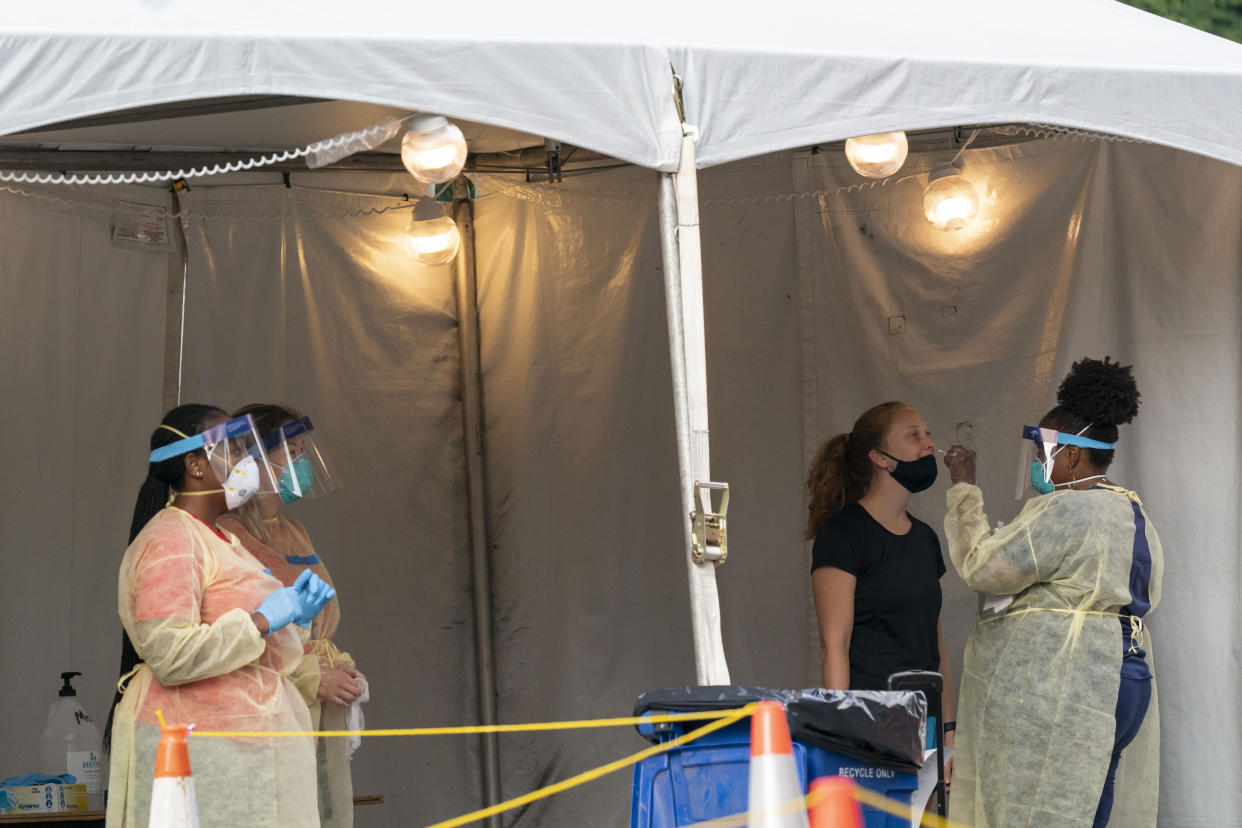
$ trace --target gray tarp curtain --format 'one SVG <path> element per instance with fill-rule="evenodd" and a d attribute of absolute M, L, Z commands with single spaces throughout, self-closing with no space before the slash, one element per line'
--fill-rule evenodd
<path fill-rule="evenodd" d="M 140 483 L 146 474 L 145 450 L 153 416 L 158 423 L 164 360 L 164 314 L 170 257 L 111 246 L 111 197 L 167 205 L 167 194 L 131 188 L 109 192 L 49 192 L 35 198 L 0 190 L 0 415 L 4 424 L 0 440 L 6 470 L 0 476 L 0 558 L 3 562 L 0 608 L 0 695 L 8 713 L 0 717 L 0 778 L 34 770 L 38 762 L 38 741 L 62 671 L 76 670 L 85 674 L 75 681 L 82 704 L 102 725 L 115 688 L 121 635 L 117 612 L 116 577 Z"/>
<path fill-rule="evenodd" d="M 558 188 L 516 187 L 491 178 L 481 184 L 503 194 L 480 201 L 477 211 L 483 364 L 501 721 L 524 721 L 566 715 L 609 716 L 627 712 L 641 691 L 694 682 L 681 534 L 671 387 L 653 172 L 623 171 L 568 180 Z M 734 483 L 735 556 L 719 571 L 723 605 L 729 607 L 724 639 L 735 681 L 801 686 L 806 683 L 804 565 L 795 529 L 747 519 L 798 514 L 796 409 L 769 406 L 771 398 L 753 391 L 785 387 L 796 403 L 797 365 L 779 367 L 771 378 L 745 354 L 762 352 L 736 340 L 724 352 L 739 356 L 708 363 L 730 398 L 713 411 L 714 469 Z M 513 796 L 642 749 L 643 741 L 629 728 L 614 730 L 501 738 L 505 796 Z M 629 771 L 526 808 L 514 825 L 625 825 L 629 817 Z M 797 335 L 772 318 L 795 321 L 780 290 L 758 273 L 707 299 L 719 319 L 748 339 L 772 326 Z M 769 435 L 781 419 L 788 423 L 789 451 L 743 441 L 754 427 Z M 774 495 L 742 468 L 769 469 L 782 456 L 794 464 L 792 481 L 769 478 Z M 770 260 L 759 248 L 732 247 L 736 264 Z M 741 372 L 758 380 L 750 389 L 733 388 Z M 708 264 L 726 265 L 725 251 L 709 251 Z M 782 301 L 756 307 L 754 292 Z M 791 542 L 777 545 L 769 531 Z"/>
<path fill-rule="evenodd" d="M 989 507 L 1009 519 L 1020 425 L 1042 415 L 1073 358 L 1107 353 L 1135 364 L 1144 402 L 1137 425 L 1124 429 L 1114 477 L 1139 491 L 1163 535 L 1168 559 L 1164 602 L 1150 620 L 1162 683 L 1161 825 L 1234 825 L 1242 813 L 1238 709 L 1239 467 L 1242 170 L 1150 146 L 1056 140 L 965 153 L 964 173 L 984 187 L 980 221 L 953 239 L 928 229 L 920 213 L 921 179 L 838 193 L 857 178 L 828 154 L 772 156 L 703 172 L 701 194 L 714 475 L 732 483 L 730 560 L 719 572 L 726 652 L 735 681 L 788 687 L 814 684 L 819 666 L 802 531 L 804 466 L 815 445 L 877 400 L 901 396 L 921 407 L 943 447 L 969 422 Z M 623 714 L 642 690 L 692 681 L 653 172 L 618 171 L 571 179 L 555 187 L 483 181 L 476 219 L 499 713 L 502 722 Z M 342 643 L 374 681 L 369 725 L 462 724 L 476 716 L 453 273 L 414 267 L 400 245 L 405 211 L 362 218 L 296 218 L 396 202 L 296 186 L 194 187 L 183 203 L 201 214 L 265 214 L 283 222 L 190 219 L 183 398 L 233 405 L 273 397 L 306 409 L 324 432 L 347 488 L 330 498 L 296 506 L 342 588 Z M 5 493 L 0 509 L 7 574 L 4 617 L 5 701 L 24 715 L 0 718 L 0 739 L 16 774 L 37 756 L 37 737 L 60 670 L 84 669 L 83 702 L 101 718 L 110 699 L 119 633 L 112 589 L 152 424 L 159 419 L 168 256 L 113 248 L 107 213 L 0 195 L 0 337 L 4 337 Z M 355 761 L 356 791 L 384 793 L 388 805 L 358 811 L 359 825 L 417 825 L 478 807 L 478 763 L 472 739 L 440 737 L 366 742 Z M 506 797 L 639 750 L 643 741 L 624 730 L 501 737 Z M 626 824 L 630 784 L 626 772 L 508 816 L 511 825 Z M 958 653 L 971 624 L 975 598 L 946 575 L 945 633 Z M 911 508 L 935 527 L 943 517 L 943 480 Z M 401 193 L 400 184 L 352 177 L 354 189 Z M 905 176 L 946 158 L 912 156 Z"/>
<path fill-rule="evenodd" d="M 185 223 L 189 254 L 183 399 L 219 400 L 230 406 L 269 399 L 289 403 L 309 415 L 345 486 L 335 495 L 290 506 L 289 513 L 305 522 L 318 551 L 337 582 L 343 614 L 337 644 L 352 654 L 373 687 L 366 714 L 372 728 L 471 723 L 476 711 L 457 339 L 451 268 L 421 268 L 406 254 L 402 241 L 409 210 L 368 217 L 304 219 L 296 218 L 377 207 L 375 198 L 260 186 L 192 190 L 181 200 L 185 210 L 205 216 Z M 438 813 L 448 817 L 477 803 L 476 741 L 468 737 L 373 739 L 363 744 L 354 761 L 355 792 L 385 795 L 381 824 L 420 824 Z M 224 214 L 283 217 L 282 221 L 222 221 Z"/>

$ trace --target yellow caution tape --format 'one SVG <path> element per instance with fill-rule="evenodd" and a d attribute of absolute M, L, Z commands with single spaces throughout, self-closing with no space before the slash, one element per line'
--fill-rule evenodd
<path fill-rule="evenodd" d="M 715 720 L 733 717 L 734 722 L 740 709 L 750 711 L 748 707 L 726 710 L 652 715 L 639 717 L 626 717 L 537 723 L 392 729 L 315 731 L 190 731 L 192 737 L 239 738 L 251 738 L 377 736 L 422 736 L 551 731 L 696 721 Z"/>
<path fill-rule="evenodd" d="M 757 705 L 749 704 L 744 707 L 725 712 L 725 716 L 670 741 L 652 746 L 630 756 L 487 808 L 472 812 L 446 821 L 435 823 L 427 828 L 452 828 L 481 820 L 553 795 L 594 780 L 613 772 L 631 766 L 651 757 L 691 742 L 705 735 L 728 726 L 752 713 Z"/>
<path fill-rule="evenodd" d="M 667 742 L 652 746 L 627 757 L 487 808 L 431 825 L 426 828 L 453 828 L 483 819 L 557 794 L 633 765 L 645 759 L 687 744 L 705 735 L 728 726 L 752 714 L 756 704 L 750 704 L 743 707 L 726 710 L 650 715 L 646 716 L 518 724 L 337 731 L 189 731 L 192 737 L 260 738 L 374 736 L 421 736 L 552 731 L 697 721 L 710 721 L 706 725 Z M 910 805 L 854 784 L 852 788 L 854 797 L 861 804 L 907 819 L 912 811 Z M 748 814 L 736 814 L 698 823 L 690 828 L 742 828 L 748 823 Z M 816 804 L 818 794 L 809 794 L 782 804 L 781 812 L 805 810 Z M 925 812 L 920 823 L 927 828 L 965 828 L 969 827 Z M 164 726 L 162 711 L 157 711 L 160 722 Z"/>
<path fill-rule="evenodd" d="M 911 804 L 887 797 L 855 783 L 851 786 L 851 793 L 860 804 L 877 809 L 907 820 L 911 819 Z M 692 824 L 686 828 L 745 828 L 749 821 L 749 813 L 738 813 Z M 804 796 L 786 801 L 779 806 L 779 813 L 784 814 L 804 812 L 817 805 L 824 794 L 820 791 L 814 791 Z M 970 828 L 962 824 L 942 818 L 937 814 L 924 812 L 920 823 L 927 828 Z"/>

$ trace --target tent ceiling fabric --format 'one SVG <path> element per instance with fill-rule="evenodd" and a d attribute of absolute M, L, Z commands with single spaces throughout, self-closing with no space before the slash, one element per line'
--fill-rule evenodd
<path fill-rule="evenodd" d="M 829 4 L 790 0 L 765 6 L 765 16 L 798 22 L 774 27 L 758 25 L 748 15 L 713 21 L 712 44 L 674 49 L 674 62 L 685 84 L 687 119 L 702 130 L 697 162 L 701 168 L 764 153 L 884 131 L 981 123 L 1034 122 L 1106 132 L 1182 149 L 1234 163 L 1242 163 L 1242 115 L 1232 103 L 1242 98 L 1242 46 L 1109 0 L 1052 0 L 1040 3 L 998 3 L 993 0 L 964 0 L 949 7 L 919 0 Z"/>
<path fill-rule="evenodd" d="M 346 101 L 314 101 L 269 97 L 273 106 L 261 106 L 262 101 L 249 98 L 204 102 L 202 107 L 168 104 L 167 115 L 158 108 L 136 110 L 132 117 L 113 123 L 57 126 L 0 137 L 0 148 L 9 147 L 73 150 L 117 150 L 148 149 L 162 151 L 242 151 L 273 152 L 301 146 L 410 114 L 408 109 Z M 494 126 L 456 119 L 474 153 L 500 152 L 543 144 L 542 137 Z M 399 137 L 375 150 L 395 154 L 401 150 Z"/>
<path fill-rule="evenodd" d="M 107 5 L 71 0 L 53 6 L 32 4 L 10 12 L 0 28 L 0 135 L 123 109 L 207 98 L 271 95 L 363 102 L 406 110 L 426 110 L 530 135 L 546 136 L 662 171 L 674 168 L 681 131 L 672 96 L 671 67 L 682 77 L 688 120 L 700 128 L 699 167 L 877 131 L 995 122 L 1035 122 L 1109 132 L 1242 164 L 1242 114 L 1230 103 L 1242 97 L 1242 46 L 1107 0 L 1054 0 L 1036 5 L 963 0 L 948 15 L 936 4 L 907 0 L 863 4 L 827 4 L 796 0 L 768 3 L 761 15 L 703 15 L 698 6 L 636 0 L 624 12 L 560 0 L 542 4 L 539 14 L 514 15 L 511 5 L 489 0 L 474 4 L 469 20 L 453 10 L 378 0 L 362 15 L 342 16 L 339 3 L 310 0 L 292 17 L 282 8 L 231 0 L 202 5 L 176 0 L 122 0 Z M 272 135 L 249 133 L 230 140 L 236 146 L 266 146 Z"/>
<path fill-rule="evenodd" d="M 306 2 L 291 16 L 287 6 L 225 0 L 212 4 L 123 0 L 103 9 L 81 0 L 69 0 L 53 9 L 26 7 L 6 15 L 0 31 L 0 135 L 112 111 L 203 98 L 269 94 L 351 101 L 436 113 L 561 140 L 644 166 L 673 168 L 681 134 L 672 100 L 672 78 L 666 49 L 647 44 L 638 32 L 610 43 L 575 35 L 605 26 L 603 13 L 590 8 L 541 9 L 540 13 L 515 17 L 510 6 L 491 0 L 473 5 L 469 16 L 427 3 L 417 9 L 389 0 L 368 4 L 366 14 L 346 15 L 340 3 Z"/>

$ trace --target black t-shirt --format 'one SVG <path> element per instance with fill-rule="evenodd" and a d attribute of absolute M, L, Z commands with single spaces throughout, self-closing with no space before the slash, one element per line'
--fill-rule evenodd
<path fill-rule="evenodd" d="M 814 542 L 812 570 L 829 565 L 856 576 L 854 618 L 849 655 L 851 689 L 885 689 L 888 675 L 910 669 L 939 670 L 937 625 L 942 599 L 939 579 L 946 571 L 937 534 L 926 524 L 910 515 L 912 527 L 906 535 L 895 535 L 883 527 L 859 503 L 851 503 L 819 529 Z"/>

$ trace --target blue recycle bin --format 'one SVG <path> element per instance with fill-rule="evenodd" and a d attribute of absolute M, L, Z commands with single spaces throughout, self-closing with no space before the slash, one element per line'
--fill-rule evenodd
<path fill-rule="evenodd" d="M 635 715 L 736 708 L 753 701 L 772 699 L 785 703 L 793 740 L 793 752 L 804 792 L 812 779 L 824 776 L 848 776 L 862 786 L 907 805 L 917 785 L 917 772 L 922 753 L 926 703 L 921 693 L 906 691 L 784 691 L 761 688 L 726 686 L 677 688 L 644 693 L 635 705 Z M 630 828 L 674 828 L 747 812 L 750 748 L 750 719 L 743 720 L 641 762 L 634 768 Z M 703 725 L 705 720 L 639 726 L 639 732 L 654 743 L 664 743 Z M 864 806 L 863 812 L 865 828 L 908 828 L 910 821 Z"/>

